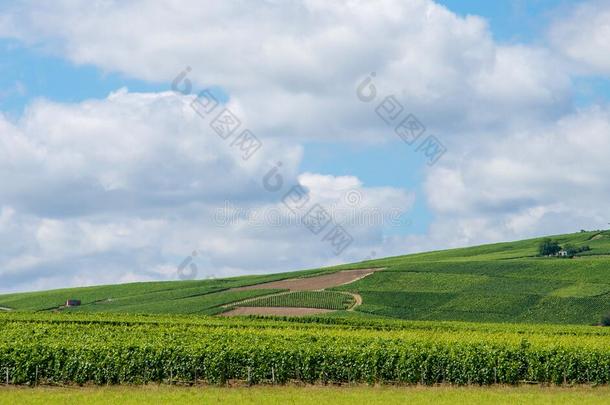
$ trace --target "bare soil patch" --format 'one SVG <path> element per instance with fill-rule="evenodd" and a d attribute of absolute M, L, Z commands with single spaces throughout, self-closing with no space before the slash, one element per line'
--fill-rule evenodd
<path fill-rule="evenodd" d="M 265 283 L 243 287 L 235 288 L 234 291 L 239 291 L 257 289 L 286 289 L 292 291 L 311 291 L 320 290 L 354 282 L 382 269 L 377 269 L 369 269 L 347 270 L 324 275 L 304 278 L 289 279 Z"/>
<path fill-rule="evenodd" d="M 221 316 L 257 315 L 287 316 L 302 316 L 333 312 L 332 310 L 311 308 L 287 307 L 239 307 L 232 310 L 219 314 Z"/>

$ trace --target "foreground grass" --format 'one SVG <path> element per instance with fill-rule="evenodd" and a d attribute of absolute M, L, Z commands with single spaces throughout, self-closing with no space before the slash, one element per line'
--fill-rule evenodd
<path fill-rule="evenodd" d="M 165 404 L 183 403 L 244 404 L 319 404 L 323 403 L 342 404 L 364 403 L 369 404 L 476 404 L 576 404 L 582 405 L 607 403 L 610 396 L 610 387 L 587 387 L 583 386 L 568 388 L 530 386 L 514 387 L 420 387 L 283 387 L 224 388 L 214 387 L 179 387 L 148 385 L 150 386 L 122 386 L 74 388 L 0 388 L 0 404 L 117 404 L 138 404 L 142 403 Z"/>

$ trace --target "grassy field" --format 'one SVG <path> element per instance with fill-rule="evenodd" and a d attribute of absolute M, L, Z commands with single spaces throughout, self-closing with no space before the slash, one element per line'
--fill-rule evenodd
<path fill-rule="evenodd" d="M 343 293 L 328 291 L 298 291 L 289 293 L 253 299 L 239 304 L 239 306 L 270 307 L 300 307 L 339 310 L 347 309 L 353 306 L 355 301 L 351 295 Z"/>
<path fill-rule="evenodd" d="M 54 311 L 69 298 L 82 300 L 83 306 L 63 310 L 73 312 L 94 312 L 158 314 L 215 314 L 224 310 L 227 304 L 279 292 L 275 290 L 232 291 L 233 288 L 296 277 L 308 277 L 346 269 L 381 268 L 384 269 L 354 283 L 335 288 L 340 291 L 356 293 L 362 297 L 364 304 L 356 308 L 356 313 L 343 311 L 326 315 L 332 317 L 373 317 L 412 320 L 454 320 L 484 322 L 525 322 L 530 323 L 597 324 L 610 310 L 610 231 L 596 231 L 554 236 L 561 245 L 588 246 L 592 249 L 572 259 L 537 257 L 540 238 L 528 240 L 408 255 L 298 272 L 224 279 L 141 283 L 69 289 L 19 294 L 0 295 L 0 306 L 19 311 Z M 279 298 L 260 298 L 257 305 L 277 305 Z M 286 305 L 296 305 L 296 295 L 290 295 L 280 299 L 287 300 Z M 316 307 L 315 301 L 308 298 L 301 304 Z"/>
<path fill-rule="evenodd" d="M 151 385 L 142 387 L 91 387 L 78 389 L 74 388 L 42 388 L 28 389 L 0 388 L 0 404 L 38 404 L 43 405 L 51 403 L 72 404 L 165 404 L 188 403 L 241 404 L 309 404 L 316 405 L 324 403 L 345 404 L 363 403 L 368 404 L 462 404 L 576 404 L 580 405 L 607 404 L 610 393 L 609 387 L 583 387 L 561 388 L 535 387 L 531 386 L 482 388 L 466 387 L 353 387 L 267 387 L 235 388 L 203 387 L 176 387 Z"/>

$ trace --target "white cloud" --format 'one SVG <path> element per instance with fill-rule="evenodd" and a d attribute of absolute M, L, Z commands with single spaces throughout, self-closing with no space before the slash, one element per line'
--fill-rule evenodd
<path fill-rule="evenodd" d="M 576 231 L 582 228 L 597 229 L 607 227 L 608 215 L 606 202 L 610 197 L 610 172 L 605 151 L 610 149 L 610 109 L 595 106 L 564 117 L 556 122 L 534 128 L 522 133 L 511 133 L 502 139 L 482 142 L 476 154 L 470 154 L 460 159 L 435 168 L 428 177 L 426 186 L 430 205 L 438 215 L 436 222 L 440 234 L 453 235 L 447 239 L 456 245 L 472 244 L 483 241 L 508 240 L 537 235 Z"/>
<path fill-rule="evenodd" d="M 97 2 L 92 6 L 90 2 L 59 1 L 51 3 L 26 2 L 19 6 L 5 6 L 2 34 L 40 45 L 79 64 L 91 64 L 146 80 L 169 83 L 189 64 L 193 69 L 189 77 L 198 86 L 219 85 L 243 106 L 243 115 L 253 129 L 269 136 L 333 139 L 368 139 L 374 142 L 387 138 L 391 132 L 374 113 L 372 105 L 360 102 L 355 96 L 356 85 L 371 72 L 377 73 L 378 103 L 384 95 L 395 94 L 409 112 L 414 112 L 432 130 L 451 136 L 457 131 L 485 126 L 495 128 L 549 116 L 555 117 L 567 108 L 569 101 L 569 79 L 551 54 L 540 49 L 517 46 L 505 47 L 494 43 L 485 20 L 475 16 L 460 17 L 430 0 L 395 1 L 391 0 L 372 2 L 355 0 L 339 2 L 304 0 L 293 2 L 255 2 L 227 1 L 210 3 L 161 1 Z M 519 120 L 506 121 L 506 115 L 519 116 Z"/>
<path fill-rule="evenodd" d="M 561 52 L 575 63 L 574 68 L 582 73 L 590 73 L 606 75 L 610 75 L 610 0 L 592 0 L 578 3 L 573 7 L 565 9 L 565 13 L 554 21 L 549 30 L 549 37 L 553 45 Z"/>
<path fill-rule="evenodd" d="M 572 72 L 607 72 L 606 21 L 605 2 L 591 2 L 575 8 L 570 16 L 557 20 L 549 32 L 555 47 L 495 44 L 485 20 L 474 16 L 462 18 L 429 0 L 379 1 L 211 2 L 202 6 L 200 2 L 29 2 L 0 6 L 0 36 L 15 37 L 75 62 L 167 85 L 189 64 L 194 87 L 219 86 L 230 95 L 230 109 L 264 141 L 264 148 L 247 164 L 190 109 L 187 98 L 169 92 L 142 94 L 119 90 L 105 99 L 66 105 L 38 99 L 17 123 L 0 118 L 0 243 L 0 288 L 20 289 L 175 277 L 175 265 L 195 248 L 199 250 L 200 269 L 218 276 L 293 269 L 359 259 L 375 250 L 377 256 L 600 226 L 604 226 L 609 174 L 604 160 L 610 137 L 608 110 L 601 106 L 573 113 L 571 103 Z M 301 143 L 310 139 L 381 142 L 394 134 L 374 113 L 374 105 L 391 93 L 450 147 L 446 157 L 427 174 L 426 191 L 435 220 L 427 235 L 385 237 L 379 224 L 362 224 L 356 220 L 377 210 L 386 218 L 411 207 L 414 195 L 389 187 L 366 188 L 357 177 L 300 173 Z M 292 184 L 305 185 L 311 199 L 332 211 L 354 237 L 354 244 L 338 260 L 327 245 L 295 221 L 279 199 Z M 270 193 L 260 187 L 262 175 L 281 160 L 284 190 Z M 356 98 L 356 86 L 372 71 L 378 99 L 367 105 Z M 219 226 L 216 213 L 228 201 L 241 220 Z M 570 67 L 556 49 L 577 64 Z"/>
<path fill-rule="evenodd" d="M 379 241 L 384 222 L 369 223 L 349 222 L 351 216 L 362 217 L 372 205 L 388 217 L 396 211 L 403 212 L 410 208 L 414 198 L 404 191 L 391 188 L 366 188 L 356 177 L 337 177 L 312 173 L 298 175 L 302 147 L 296 144 L 265 138 L 260 150 L 246 163 L 230 141 L 223 141 L 189 105 L 191 98 L 170 93 L 130 93 L 124 89 L 105 98 L 67 105 L 38 99 L 17 123 L 0 118 L 0 202 L 0 290 L 43 288 L 124 281 L 177 278 L 176 267 L 184 257 L 194 250 L 199 250 L 200 277 L 212 274 L 219 276 L 277 271 L 361 259 L 359 249 Z M 323 235 L 312 235 L 298 220 L 286 221 L 292 215 L 281 202 L 281 196 L 296 184 L 303 184 L 311 201 L 322 204 L 353 235 L 354 242 L 340 259 L 335 257 L 331 246 L 322 240 Z M 242 211 L 256 209 L 274 214 L 260 222 L 242 221 L 219 224 L 215 216 L 226 200 Z M 277 160 L 283 161 L 281 172 L 284 182 L 281 190 L 269 192 L 262 185 L 262 177 Z M 343 196 L 349 190 L 366 197 L 356 205 L 350 207 Z M 239 111 L 239 105 L 230 104 L 233 110 Z"/>

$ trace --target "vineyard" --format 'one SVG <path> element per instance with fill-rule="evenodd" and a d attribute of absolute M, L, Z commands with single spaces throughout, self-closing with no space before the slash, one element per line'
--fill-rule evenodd
<path fill-rule="evenodd" d="M 236 316 L 242 314 L 291 314 L 298 316 L 310 314 L 314 310 L 332 317 L 392 318 L 396 319 L 479 322 L 540 323 L 597 325 L 610 314 L 610 231 L 591 231 L 550 237 L 561 245 L 588 246 L 592 250 L 580 253 L 573 259 L 537 256 L 541 238 L 384 258 L 332 267 L 285 273 L 215 279 L 135 283 L 0 295 L 0 311 L 20 312 L 53 311 L 89 313 L 168 314 L 187 314 Z M 64 308 L 67 299 L 81 300 L 82 306 Z M 359 305 L 354 305 L 350 297 L 359 297 Z M 311 310 L 300 312 L 295 308 L 305 308 Z"/>
<path fill-rule="evenodd" d="M 610 382 L 610 330 L 598 327 L 478 324 L 449 322 L 389 321 L 354 319 L 312 319 L 297 321 L 254 319 L 223 319 L 204 317 L 187 317 L 63 314 L 16 314 L 0 314 L 0 374 L 11 384 L 55 384 L 78 383 L 113 384 L 158 382 L 191 384 L 196 383 L 219 384 L 238 379 L 249 384 L 297 381 L 309 383 L 396 383 L 515 384 L 525 382 L 564 384 L 582 383 L 603 384 Z"/>
<path fill-rule="evenodd" d="M 0 295 L 0 379 L 7 384 L 138 384 L 155 383 L 178 384 L 256 384 L 300 382 L 306 383 L 431 384 L 444 383 L 474 385 L 537 383 L 564 385 L 568 384 L 610 384 L 610 329 L 597 326 L 610 311 L 610 259 L 603 254 L 610 246 L 610 234 L 588 232 L 554 237 L 562 243 L 587 244 L 598 254 L 569 259 L 535 257 L 537 239 L 404 256 L 299 272 L 208 280 L 138 283 Z M 229 317 L 236 310 L 261 314 L 270 313 L 292 314 L 293 318 Z M 66 308 L 61 306 L 69 299 L 79 299 L 83 305 Z M 295 310 L 307 310 L 295 317 Z M 266 312 L 251 312 L 262 307 Z"/>
<path fill-rule="evenodd" d="M 345 293 L 326 291 L 297 291 L 293 292 L 252 299 L 239 303 L 239 306 L 266 307 L 297 307 L 314 308 L 334 310 L 341 310 L 350 308 L 355 304 L 355 300 L 352 295 Z"/>

